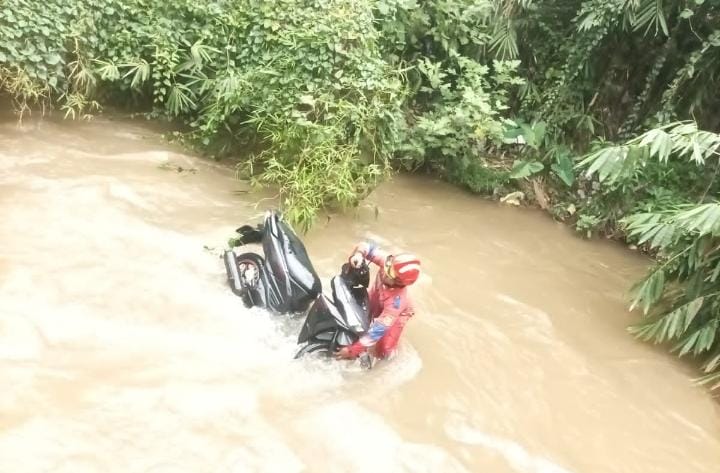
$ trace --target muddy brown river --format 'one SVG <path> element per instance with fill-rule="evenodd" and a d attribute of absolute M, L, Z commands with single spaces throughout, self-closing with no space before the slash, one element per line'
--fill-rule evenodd
<path fill-rule="evenodd" d="M 408 326 L 397 357 L 366 372 L 354 363 L 326 362 L 318 359 L 292 360 L 299 321 L 246 309 L 225 285 L 225 270 L 218 256 L 236 225 L 256 221 L 276 203 L 272 191 L 248 191 L 228 167 L 193 157 L 166 143 L 149 124 L 98 118 L 90 123 L 32 121 L 19 128 L 11 119 L 0 125 L 0 472 L 137 472 L 141 473 L 336 472 L 643 473 L 715 473 L 720 471 L 720 414 L 709 393 L 693 384 L 694 371 L 656 348 L 633 340 L 624 329 L 637 316 L 626 311 L 626 293 L 632 281 L 642 274 L 648 261 L 616 244 L 578 239 L 571 231 L 536 211 L 503 207 L 426 178 L 399 177 L 379 187 L 361 206 L 345 215 L 325 217 L 304 239 L 318 272 L 326 282 L 340 266 L 354 242 L 370 236 L 390 247 L 412 250 L 423 258 L 424 276 L 412 289 L 418 311 Z"/>

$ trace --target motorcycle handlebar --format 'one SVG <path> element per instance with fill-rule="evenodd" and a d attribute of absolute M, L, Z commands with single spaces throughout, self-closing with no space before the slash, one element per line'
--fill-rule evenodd
<path fill-rule="evenodd" d="M 343 264 L 341 271 L 341 277 L 347 282 L 350 287 L 354 287 L 361 286 L 365 288 L 369 287 L 369 267 L 366 261 L 357 269 L 348 263 Z"/>

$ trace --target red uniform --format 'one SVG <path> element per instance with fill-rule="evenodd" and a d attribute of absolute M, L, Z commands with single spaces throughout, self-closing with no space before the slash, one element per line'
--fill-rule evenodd
<path fill-rule="evenodd" d="M 413 306 L 407 291 L 407 287 L 390 285 L 384 282 L 384 269 L 388 255 L 371 243 L 362 243 L 354 250 L 361 253 L 367 259 L 380 268 L 368 292 L 370 317 L 372 322 L 366 334 L 349 347 L 350 354 L 356 357 L 374 345 L 374 355 L 380 358 L 385 358 L 391 355 L 396 348 L 405 325 L 414 312 Z"/>

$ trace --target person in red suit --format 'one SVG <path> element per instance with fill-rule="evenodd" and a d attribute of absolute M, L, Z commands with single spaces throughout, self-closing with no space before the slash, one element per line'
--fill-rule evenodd
<path fill-rule="evenodd" d="M 362 242 L 355 247 L 349 259 L 350 265 L 358 269 L 366 259 L 380 268 L 368 292 L 371 324 L 367 332 L 355 343 L 343 348 L 336 353 L 337 359 L 354 359 L 369 350 L 376 358 L 388 358 L 394 353 L 405 325 L 415 312 L 407 288 L 417 280 L 420 274 L 420 260 L 414 255 L 407 253 L 388 254 L 370 242 Z"/>

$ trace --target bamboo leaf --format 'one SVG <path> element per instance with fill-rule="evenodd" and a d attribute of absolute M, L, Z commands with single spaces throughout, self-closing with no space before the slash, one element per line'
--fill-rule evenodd
<path fill-rule="evenodd" d="M 698 339 L 693 350 L 693 354 L 698 355 L 712 348 L 718 331 L 718 319 L 712 319 L 699 331 L 700 333 Z"/>
<path fill-rule="evenodd" d="M 681 357 L 683 356 L 691 351 L 695 345 L 699 336 L 699 331 L 694 331 L 690 336 L 686 338 L 671 351 L 679 351 L 677 355 Z"/>
<path fill-rule="evenodd" d="M 650 243 L 651 247 L 656 248 L 663 248 L 668 246 L 674 241 L 675 226 L 667 224 L 662 224 L 659 230 Z"/>
<path fill-rule="evenodd" d="M 651 225 L 647 225 L 642 229 L 641 236 L 638 241 L 638 244 L 642 244 L 654 237 L 664 228 L 664 224 L 660 223 L 660 224 Z"/>
<path fill-rule="evenodd" d="M 708 359 L 703 366 L 703 370 L 707 373 L 716 370 L 720 365 L 720 350 L 717 350 L 715 354 Z"/>
<path fill-rule="evenodd" d="M 661 296 L 663 292 L 665 283 L 665 272 L 661 269 L 657 269 L 652 273 L 639 285 L 635 291 L 635 298 L 631 305 L 630 310 L 632 310 L 639 305 L 642 304 L 643 311 L 644 315 L 648 313 L 650 308 Z"/>
<path fill-rule="evenodd" d="M 651 144 L 650 151 L 650 155 L 657 158 L 660 162 L 666 162 L 668 159 L 672 150 L 672 141 L 670 135 L 663 130 L 659 129 L 656 129 L 652 135 L 648 133 L 652 138 L 648 141 L 643 140 L 640 146 L 645 146 L 649 143 Z"/>
<path fill-rule="evenodd" d="M 720 203 L 708 203 L 695 206 L 680 212 L 673 219 L 688 232 L 696 232 L 700 235 L 716 235 L 720 234 Z"/>
<path fill-rule="evenodd" d="M 703 296 L 686 303 L 667 313 L 657 317 L 650 321 L 631 328 L 631 333 L 646 341 L 652 341 L 655 343 L 661 343 L 682 337 L 687 331 L 703 306 L 704 300 Z M 682 355 L 694 349 L 697 345 L 697 341 L 701 339 L 703 333 L 699 330 L 688 336 L 675 346 L 674 350 L 680 350 Z"/>
<path fill-rule="evenodd" d="M 698 384 L 703 385 L 709 385 L 709 390 L 714 390 L 720 388 L 720 373 L 714 373 L 702 377 L 697 380 Z"/>

